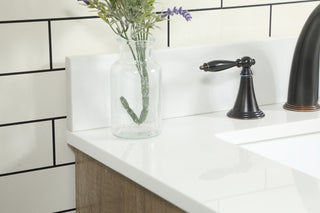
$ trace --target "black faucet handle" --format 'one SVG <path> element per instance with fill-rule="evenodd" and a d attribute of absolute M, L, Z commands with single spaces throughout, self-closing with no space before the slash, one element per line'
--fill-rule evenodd
<path fill-rule="evenodd" d="M 216 60 L 205 63 L 201 66 L 200 65 L 200 69 L 205 71 L 216 72 L 228 69 L 233 67 L 238 66 L 239 61 L 237 59 L 237 61 L 219 60 Z"/>
<path fill-rule="evenodd" d="M 250 58 L 246 56 L 241 59 L 237 59 L 236 61 L 220 60 L 216 60 L 205 63 L 201 66 L 200 65 L 200 69 L 205 71 L 216 72 L 228 69 L 236 66 L 238 67 L 249 68 L 253 65 L 255 64 L 255 60 Z"/>

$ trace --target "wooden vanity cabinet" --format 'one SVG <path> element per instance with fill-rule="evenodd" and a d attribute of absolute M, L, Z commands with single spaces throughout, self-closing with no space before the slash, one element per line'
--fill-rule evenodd
<path fill-rule="evenodd" d="M 76 156 L 76 203 L 77 213 L 187 213 L 150 191 L 112 169 L 102 164 L 79 150 L 75 150 Z"/>

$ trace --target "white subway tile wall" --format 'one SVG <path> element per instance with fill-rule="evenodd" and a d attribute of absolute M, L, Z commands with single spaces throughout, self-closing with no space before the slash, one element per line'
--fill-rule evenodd
<path fill-rule="evenodd" d="M 95 19 L 72 20 L 58 21 L 52 23 L 52 41 L 53 63 L 53 67 L 64 67 L 65 56 L 89 54 L 93 54 L 112 53 L 118 51 L 118 46 L 116 40 L 116 36 L 108 26 L 102 20 L 94 18 Z"/>
<path fill-rule="evenodd" d="M 0 197 L 0 204 L 1 212 L 6 213 L 40 213 L 57 212 L 70 209 L 74 210 L 75 204 L 75 197 L 74 192 L 75 188 L 74 165 L 69 166 L 65 166 L 48 169 L 45 169 L 32 172 L 28 172 L 9 176 L 1 177 L 0 186 L 1 190 Z"/>
<path fill-rule="evenodd" d="M 13 123 L 17 122 L 64 116 L 66 115 L 65 72 L 63 71 L 56 71 L 54 72 L 46 72 L 40 73 L 3 76 L 0 77 L 0 95 L 1 99 L 0 110 L 0 124 Z"/>
<path fill-rule="evenodd" d="M 16 0 L 10 0 L 10 4 L 6 3 L 1 4 L 0 11 L 0 21 L 15 20 L 38 19 L 58 18 L 67 17 L 92 16 L 96 16 L 96 14 L 88 11 L 88 9 L 84 7 L 75 0 L 30 0 L 26 1 Z"/>
<path fill-rule="evenodd" d="M 95 19 L 69 20 L 52 22 L 52 36 L 53 68 L 59 68 L 64 67 L 65 56 L 78 55 L 91 54 L 114 53 L 119 51 L 119 44 L 116 36 L 109 27 L 106 23 L 99 19 L 93 18 Z M 160 29 L 153 30 L 153 36 L 157 42 L 155 45 L 156 48 L 165 48 L 167 43 L 166 42 L 167 38 L 166 27 L 166 22 L 160 23 Z"/>
<path fill-rule="evenodd" d="M 72 149 L 66 142 L 66 133 L 65 135 L 66 127 L 66 119 L 60 119 L 54 121 L 55 129 L 55 138 L 56 158 L 56 163 L 59 164 L 63 164 L 73 162 L 75 161 L 74 151 Z"/>
<path fill-rule="evenodd" d="M 175 47 L 178 46 L 195 45 L 200 44 L 213 43 L 216 41 L 227 41 L 246 40 L 264 38 L 268 38 L 269 26 L 269 6 L 263 6 L 265 7 L 232 9 L 222 10 L 217 10 L 196 12 L 192 12 L 193 19 L 191 23 L 185 24 L 183 18 L 176 16 L 171 18 L 171 46 Z M 203 23 L 207 23 L 208 25 L 204 27 Z"/>
<path fill-rule="evenodd" d="M 275 37 L 286 36 L 290 36 L 297 35 L 301 30 L 305 22 L 309 15 L 316 6 L 319 5 L 319 2 L 307 2 L 309 3 L 299 4 L 277 5 L 273 6 L 272 11 L 272 36 Z M 287 24 L 291 22 L 295 23 L 293 24 Z"/>
<path fill-rule="evenodd" d="M 0 152 L 0 174 L 18 171 L 19 170 L 24 170 L 47 166 L 52 164 L 53 160 L 52 143 L 51 121 L 42 121 L 44 122 L 30 123 L 18 125 L 7 126 L 0 128 L 1 147 Z"/>
<path fill-rule="evenodd" d="M 66 127 L 66 94 L 64 57 L 70 55 L 108 53 L 118 52 L 116 38 L 106 24 L 97 18 L 96 14 L 84 7 L 76 0 L 31 0 L 27 1 L 11 0 L 10 3 L 3 3 L 0 8 L 0 130 L 0 212 L 12 213 L 75 212 L 75 199 L 74 154 L 72 150 L 66 143 L 65 131 Z M 156 9 L 160 12 L 176 6 L 182 6 L 191 12 L 193 19 L 190 23 L 185 23 L 182 17 L 175 15 L 170 20 L 160 23 L 160 29 L 156 29 L 153 34 L 156 40 L 155 48 L 175 47 L 223 42 L 231 42 L 239 40 L 251 40 L 277 36 L 298 35 L 306 19 L 312 10 L 319 4 L 319 0 L 198 0 L 159 0 Z M 226 209 L 224 203 L 220 203 L 222 209 Z"/>
<path fill-rule="evenodd" d="M 28 23 L 2 24 L 0 26 L 0 45 L 1 49 L 0 54 L 0 73 L 7 73 L 14 72 L 35 70 L 44 69 L 49 69 L 49 58 L 48 35 L 48 27 L 46 23 L 42 22 L 32 22 Z"/>

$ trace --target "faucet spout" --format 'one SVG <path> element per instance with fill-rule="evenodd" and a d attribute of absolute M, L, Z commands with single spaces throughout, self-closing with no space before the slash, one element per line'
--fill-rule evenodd
<path fill-rule="evenodd" d="M 284 106 L 285 109 L 295 111 L 313 111 L 320 110 L 320 106 L 318 103 L 319 77 L 320 36 L 320 5 L 318 5 L 311 14 L 307 20 L 301 32 L 297 42 L 293 58 L 289 83 L 287 102 Z"/>

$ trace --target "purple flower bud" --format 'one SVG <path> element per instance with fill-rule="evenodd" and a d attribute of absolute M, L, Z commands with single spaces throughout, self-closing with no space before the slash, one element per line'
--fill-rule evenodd
<path fill-rule="evenodd" d="M 175 13 L 171 10 L 170 9 L 169 7 L 167 11 L 168 15 L 173 16 L 174 14 Z"/>
<path fill-rule="evenodd" d="M 178 10 L 177 8 L 176 5 L 173 9 L 172 11 L 169 7 L 168 9 L 165 13 L 160 16 L 163 18 L 164 18 L 168 16 L 173 16 L 174 14 L 181 15 L 188 21 L 191 21 L 192 17 L 190 13 L 186 10 L 183 10 L 181 6 Z"/>
<path fill-rule="evenodd" d="M 161 18 L 164 18 L 168 16 L 168 15 L 169 14 L 165 13 L 161 15 Z"/>
<path fill-rule="evenodd" d="M 178 14 L 178 11 L 176 7 L 174 7 L 173 10 L 174 13 L 177 14 Z"/>
<path fill-rule="evenodd" d="M 87 1 L 89 0 L 79 0 L 77 1 L 82 1 L 87 5 L 91 4 Z"/>

